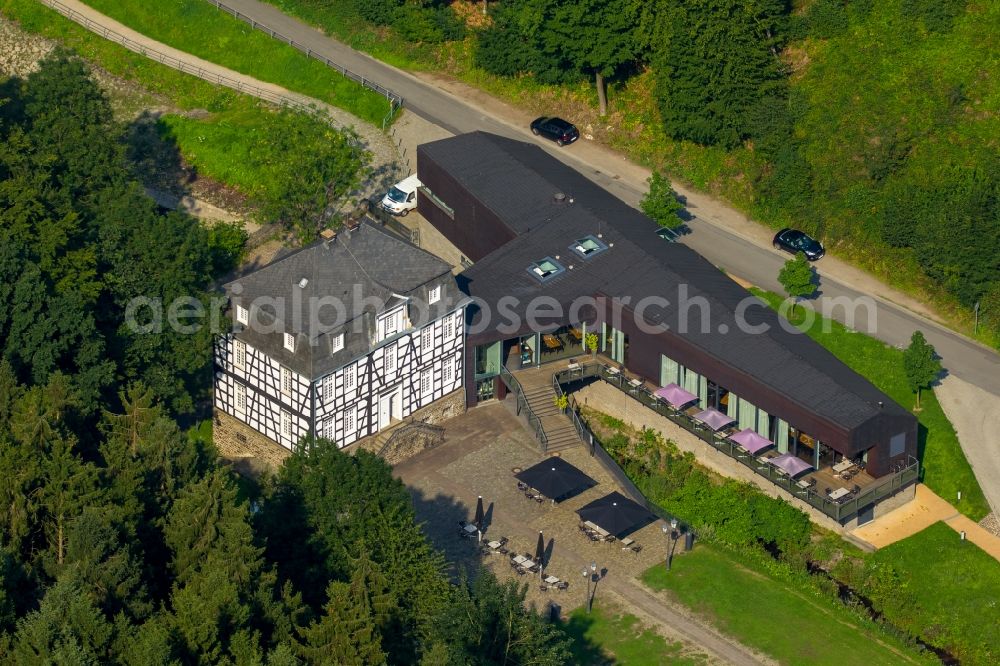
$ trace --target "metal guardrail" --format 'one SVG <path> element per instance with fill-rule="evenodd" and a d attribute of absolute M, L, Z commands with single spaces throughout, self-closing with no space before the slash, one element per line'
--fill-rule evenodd
<path fill-rule="evenodd" d="M 696 436 L 726 455 L 830 517 L 842 523 L 858 514 L 862 509 L 893 495 L 917 481 L 919 476 L 919 461 L 909 455 L 906 466 L 902 470 L 886 476 L 881 482 L 864 490 L 858 494 L 838 501 L 830 499 L 810 488 L 799 488 L 793 480 L 779 473 L 773 465 L 760 464 L 754 456 L 742 454 L 733 442 L 708 430 L 686 414 L 672 409 L 656 397 L 644 386 L 637 387 L 629 384 L 621 372 L 606 364 L 591 363 L 582 365 L 579 370 L 567 370 L 554 374 L 554 380 L 562 384 L 593 377 L 597 377 L 632 397 L 645 406 Z M 586 427 L 581 421 L 578 430 Z"/>
<path fill-rule="evenodd" d="M 516 414 L 520 415 L 523 411 L 529 424 L 534 431 L 543 454 L 547 452 L 548 443 L 548 439 L 540 420 L 530 407 L 520 383 L 506 367 L 501 364 L 500 371 L 500 378 L 510 391 L 516 395 Z"/>
<path fill-rule="evenodd" d="M 338 72 L 347 78 L 354 81 L 386 98 L 390 104 L 390 111 L 383 120 L 382 125 L 383 130 L 398 110 L 403 107 L 404 100 L 402 96 L 362 75 L 351 71 L 308 47 L 284 35 L 229 6 L 217 0 L 206 0 L 218 9 L 250 25 L 252 29 L 258 30 L 297 49 L 309 58 L 315 59 Z"/>

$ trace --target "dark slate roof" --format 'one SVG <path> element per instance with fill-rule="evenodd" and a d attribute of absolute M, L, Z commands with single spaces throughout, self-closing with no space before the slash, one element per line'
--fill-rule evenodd
<path fill-rule="evenodd" d="M 227 284 L 225 288 L 234 304 L 252 305 L 264 325 L 276 322 L 277 332 L 257 331 L 237 327 L 237 335 L 285 365 L 312 378 L 321 377 L 352 359 L 368 353 L 373 347 L 375 315 L 401 304 L 407 304 L 409 317 L 418 326 L 438 318 L 468 299 L 458 289 L 448 263 L 373 224 L 363 223 L 355 229 L 342 231 L 333 241 L 321 241 L 283 256 L 267 266 Z M 283 332 L 297 334 L 296 353 L 290 352 L 283 347 Z M 345 348 L 337 353 L 331 353 L 331 338 L 344 332 Z M 441 301 L 428 305 L 428 290 L 435 285 L 441 285 Z M 322 303 L 334 300 L 343 306 L 341 311 Z"/>
<path fill-rule="evenodd" d="M 664 324 L 713 357 L 835 423 L 850 429 L 880 414 L 879 401 L 885 403 L 881 412 L 908 413 L 807 335 L 786 331 L 775 313 L 690 248 L 658 238 L 654 222 L 536 146 L 477 131 L 422 146 L 422 150 L 521 234 L 462 273 L 459 280 L 468 294 L 493 307 L 504 297 L 516 296 L 522 305 L 511 309 L 523 316 L 526 301 L 537 296 L 550 296 L 566 307 L 578 297 L 602 295 L 611 298 L 630 298 L 633 305 L 647 297 L 667 298 L 670 305 L 649 307 L 643 317 L 650 324 Z M 567 271 L 542 284 L 526 271 L 531 262 L 557 255 Z M 702 331 L 698 307 L 689 308 L 689 326 L 681 327 L 681 309 L 677 305 L 682 287 L 690 298 L 701 297 L 709 303 L 709 326 Z M 599 235 L 610 248 L 584 261 L 569 250 L 574 240 L 588 234 Z M 766 324 L 769 330 L 763 334 L 744 333 L 737 325 L 736 308 L 749 297 L 754 304 L 743 315 L 748 324 Z M 556 203 L 552 197 L 556 192 L 568 195 L 565 203 Z M 504 331 L 503 338 L 529 330 L 525 323 L 518 331 Z"/>

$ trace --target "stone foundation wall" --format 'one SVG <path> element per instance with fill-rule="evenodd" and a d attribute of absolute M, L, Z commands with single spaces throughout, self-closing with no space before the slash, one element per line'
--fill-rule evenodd
<path fill-rule="evenodd" d="M 408 419 L 423 421 L 431 425 L 436 425 L 466 412 L 465 389 L 462 387 L 412 414 Z M 441 442 L 426 432 L 415 431 L 410 435 L 401 437 L 391 450 L 384 453 L 384 458 L 391 465 L 395 465 Z M 375 453 L 381 450 L 386 440 L 385 431 L 358 440 L 344 450 L 349 453 L 362 449 Z"/>
<path fill-rule="evenodd" d="M 222 458 L 230 462 L 240 471 L 256 474 L 264 470 L 275 471 L 292 452 L 230 415 L 216 408 L 214 412 L 213 441 Z"/>
<path fill-rule="evenodd" d="M 265 470 L 275 471 L 292 452 L 225 412 L 215 408 L 214 413 L 213 441 L 222 458 L 231 463 L 240 471 L 255 475 Z M 420 420 L 435 425 L 464 413 L 466 409 L 464 388 L 460 388 L 411 415 L 414 420 Z M 410 436 L 401 438 L 391 451 L 386 451 L 386 461 L 393 465 L 439 443 L 430 433 L 417 431 Z M 350 453 L 361 448 L 375 452 L 381 449 L 385 439 L 380 437 L 384 432 L 359 440 L 343 450 Z"/>
<path fill-rule="evenodd" d="M 857 516 L 843 526 L 836 521 L 787 491 L 765 479 L 724 453 L 708 445 L 703 441 L 614 387 L 602 381 L 596 381 L 573 394 L 578 403 L 620 419 L 635 429 L 649 428 L 659 432 L 676 444 L 679 450 L 692 453 L 700 464 L 720 474 L 752 483 L 769 496 L 782 498 L 809 515 L 812 521 L 837 533 L 844 534 L 857 526 Z M 875 518 L 881 516 L 913 499 L 916 485 L 912 485 L 875 506 Z"/>

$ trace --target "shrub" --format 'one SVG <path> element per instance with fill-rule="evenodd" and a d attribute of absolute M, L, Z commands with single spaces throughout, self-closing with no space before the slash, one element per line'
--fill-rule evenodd
<path fill-rule="evenodd" d="M 923 23 L 924 28 L 931 33 L 941 33 L 948 32 L 952 29 L 955 19 L 965 11 L 966 0 L 904 0 L 901 7 L 903 15 Z"/>
<path fill-rule="evenodd" d="M 362 18 L 376 25 L 388 25 L 394 22 L 398 11 L 403 5 L 402 0 L 354 0 L 355 7 Z"/>
<path fill-rule="evenodd" d="M 439 43 L 463 39 L 465 32 L 464 25 L 449 6 L 429 7 L 422 7 L 418 5 L 408 4 L 396 11 L 393 26 L 401 37 L 408 42 Z"/>
<path fill-rule="evenodd" d="M 817 0 L 809 7 L 807 22 L 810 35 L 820 39 L 829 39 L 845 32 L 849 24 L 847 11 L 843 0 Z"/>

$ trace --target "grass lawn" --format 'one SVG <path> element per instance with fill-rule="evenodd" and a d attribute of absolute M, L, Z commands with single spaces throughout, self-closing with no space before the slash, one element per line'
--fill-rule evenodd
<path fill-rule="evenodd" d="M 660 565 L 643 574 L 643 581 L 654 590 L 666 590 L 678 601 L 705 617 L 721 630 L 747 645 L 774 657 L 781 663 L 840 666 L 867 666 L 889 664 L 933 663 L 933 659 L 919 654 L 901 643 L 873 633 L 837 602 L 796 590 L 787 583 L 747 568 L 736 558 L 710 545 L 702 544 L 692 552 L 676 558 L 669 573 Z"/>
<path fill-rule="evenodd" d="M 645 626 L 633 615 L 624 612 L 615 605 L 602 603 L 597 599 L 591 614 L 587 614 L 584 608 L 574 610 L 564 627 L 573 639 L 573 664 L 588 665 L 619 664 L 623 666 L 659 666 L 663 664 L 683 665 L 709 663 L 704 653 L 686 652 L 684 644 L 679 642 L 670 642 L 653 630 Z"/>
<path fill-rule="evenodd" d="M 972 543 L 960 540 L 953 529 L 942 523 L 937 523 L 915 535 L 880 550 L 870 556 L 872 561 L 893 566 L 905 582 L 908 603 L 882 610 L 893 623 L 921 627 L 922 638 L 947 647 L 964 663 L 997 664 L 1000 660 L 1000 648 L 997 641 L 1000 624 L 1000 563 Z"/>
<path fill-rule="evenodd" d="M 179 72 L 129 51 L 84 29 L 34 0 L 0 0 L 0 14 L 18 22 L 22 29 L 56 41 L 73 50 L 87 61 L 122 79 L 132 82 L 147 92 L 139 104 L 173 107 L 173 111 L 208 111 L 193 118 L 173 112 L 162 115 L 157 127 L 168 143 L 174 143 L 184 159 L 202 174 L 237 188 L 245 194 L 261 193 L 274 180 L 267 176 L 281 164 L 289 162 L 269 138 L 281 130 L 278 116 L 273 109 L 256 99 Z"/>
<path fill-rule="evenodd" d="M 142 0 L 88 0 L 88 5 L 153 39 L 231 69 L 312 97 L 346 110 L 373 125 L 380 126 L 390 107 L 387 100 L 321 63 L 307 57 L 294 48 L 270 37 L 201 0 L 163 0 L 153 3 Z"/>
<path fill-rule="evenodd" d="M 932 490 L 972 519 L 978 521 L 990 512 L 989 506 L 962 450 L 955 432 L 932 391 L 923 391 L 921 398 L 922 411 L 916 413 L 919 423 L 919 449 L 922 468 L 922 481 Z M 904 407 L 913 407 L 914 397 L 907 384 L 902 361 L 903 352 L 869 336 L 851 331 L 836 321 L 824 321 L 818 316 L 806 333 Z M 776 294 L 754 289 L 754 293 L 776 308 L 783 299 Z M 790 321 L 799 324 L 802 320 L 802 308 L 797 308 Z M 956 501 L 957 491 L 962 491 L 962 501 Z"/>

